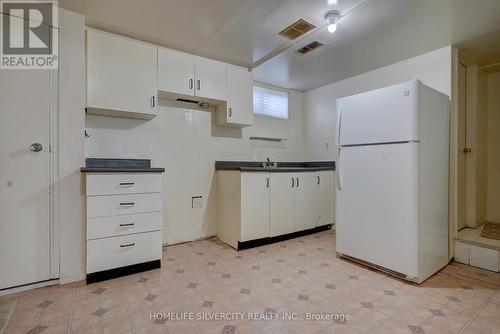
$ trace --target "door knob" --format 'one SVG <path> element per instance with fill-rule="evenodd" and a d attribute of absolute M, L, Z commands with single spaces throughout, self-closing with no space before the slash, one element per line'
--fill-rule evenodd
<path fill-rule="evenodd" d="M 472 151 L 472 149 L 470 148 L 464 148 L 463 151 L 465 153 L 471 153 Z"/>
<path fill-rule="evenodd" d="M 32 143 L 34 144 L 30 145 L 29 149 L 34 152 L 40 152 L 43 148 L 43 146 L 39 143 Z"/>

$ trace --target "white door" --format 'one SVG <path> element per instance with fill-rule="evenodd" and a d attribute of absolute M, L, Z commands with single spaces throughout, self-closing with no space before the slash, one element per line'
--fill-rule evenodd
<path fill-rule="evenodd" d="M 0 70 L 0 226 L 0 289 L 22 285 L 50 279 L 50 248 L 49 191 L 50 178 L 49 125 L 49 117 L 51 102 L 51 86 L 48 70 Z"/>
<path fill-rule="evenodd" d="M 338 159 L 336 205 L 336 247 L 338 252 L 409 275 L 417 276 L 417 161 L 418 143 L 413 143 L 403 144 L 360 146 L 343 148 Z"/>
<path fill-rule="evenodd" d="M 293 188 L 295 180 L 290 173 L 270 173 L 270 236 L 273 237 L 294 232 L 294 207 Z"/>
<path fill-rule="evenodd" d="M 148 114 L 156 114 L 157 98 L 157 49 L 149 45 L 103 32 L 87 30 L 87 106 L 91 108 L 122 111 L 131 113 Z"/>
<path fill-rule="evenodd" d="M 268 173 L 241 173 L 241 241 L 246 241 L 269 237 L 269 200 L 270 178 Z"/>
<path fill-rule="evenodd" d="M 226 64 L 222 62 L 200 57 L 195 57 L 195 95 L 199 97 L 221 100 L 227 100 L 226 83 L 227 79 L 226 75 Z"/>
<path fill-rule="evenodd" d="M 195 57 L 189 54 L 169 49 L 159 48 L 158 51 L 158 88 L 160 91 L 171 92 L 190 96 L 194 96 L 194 81 L 195 77 L 194 72 L 195 66 L 194 61 Z"/>
<path fill-rule="evenodd" d="M 303 172 L 299 173 L 293 173 L 292 176 L 295 180 L 294 195 L 294 232 L 310 229 L 316 227 L 316 209 L 314 201 L 316 190 L 315 173 L 311 172 Z"/>
<path fill-rule="evenodd" d="M 417 123 L 418 91 L 419 81 L 412 81 L 406 83 L 375 90 L 344 98 L 338 99 L 338 120 L 340 145 L 347 145 L 377 143 L 383 143 L 418 140 Z"/>
<path fill-rule="evenodd" d="M 458 124 L 457 131 L 458 131 L 457 135 L 458 143 L 457 147 L 458 151 L 457 154 L 457 180 L 458 178 L 457 187 L 457 229 L 459 230 L 466 227 L 467 207 L 467 188 L 466 186 L 467 182 L 466 173 L 467 155 L 464 150 L 467 148 L 467 138 L 466 134 L 467 130 L 466 121 L 467 120 L 466 113 L 466 90 L 467 74 L 466 66 L 460 63 L 459 62 L 458 73 L 458 111 L 457 120 Z"/>
<path fill-rule="evenodd" d="M 315 178 L 316 186 L 315 197 L 316 211 L 317 219 L 316 226 L 321 226 L 325 225 L 332 224 L 334 220 L 335 196 L 334 171 L 324 171 L 316 173 Z"/>
<path fill-rule="evenodd" d="M 252 74 L 245 68 L 232 65 L 227 65 L 227 124 L 244 125 L 253 125 L 253 112 L 252 108 L 253 102 L 253 87 Z"/>

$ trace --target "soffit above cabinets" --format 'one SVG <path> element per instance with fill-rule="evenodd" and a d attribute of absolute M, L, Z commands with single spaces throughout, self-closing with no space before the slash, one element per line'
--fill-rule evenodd
<path fill-rule="evenodd" d="M 147 2 L 132 0 L 59 0 L 61 7 L 86 15 L 86 25 L 163 46 L 230 63 L 247 67 L 258 64 L 254 71 L 254 79 L 290 89 L 306 90 L 371 70 L 448 45 L 461 42 L 500 29 L 500 0 L 469 1 L 465 0 L 291 0 L 152 0 Z M 291 41 L 279 35 L 280 31 L 301 18 L 318 27 Z M 330 34 L 326 31 L 324 15 L 331 8 L 350 14 L 342 18 L 336 33 Z M 305 56 L 297 54 L 295 50 L 317 39 L 326 45 Z M 273 58 L 260 64 L 259 60 L 266 59 L 269 55 Z"/>

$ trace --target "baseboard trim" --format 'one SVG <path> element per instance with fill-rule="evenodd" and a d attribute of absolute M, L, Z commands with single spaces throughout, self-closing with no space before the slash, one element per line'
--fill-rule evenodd
<path fill-rule="evenodd" d="M 111 279 L 129 275 L 137 273 L 154 269 L 161 268 L 161 260 L 156 260 L 132 265 L 98 272 L 87 274 L 86 277 L 87 284 L 89 284 Z"/>
<path fill-rule="evenodd" d="M 330 229 L 332 225 L 330 224 L 316 227 L 311 229 L 300 231 L 278 236 L 258 239 L 242 242 L 238 241 L 238 250 L 241 250 L 261 246 L 273 243 L 291 239 L 323 231 Z"/>
<path fill-rule="evenodd" d="M 13 294 L 30 290 L 43 287 L 55 285 L 59 284 L 59 279 L 50 279 L 50 280 L 38 282 L 33 283 L 4 289 L 0 290 L 0 296 L 4 296 L 6 295 Z"/>

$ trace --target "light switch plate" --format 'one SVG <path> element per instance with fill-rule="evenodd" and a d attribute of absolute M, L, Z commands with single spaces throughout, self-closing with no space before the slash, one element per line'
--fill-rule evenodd
<path fill-rule="evenodd" d="M 192 208 L 195 209 L 199 209 L 203 207 L 203 196 L 193 196 L 192 199 Z"/>

